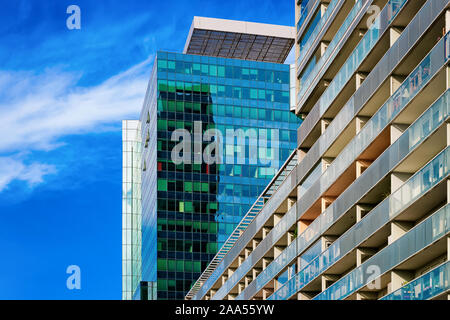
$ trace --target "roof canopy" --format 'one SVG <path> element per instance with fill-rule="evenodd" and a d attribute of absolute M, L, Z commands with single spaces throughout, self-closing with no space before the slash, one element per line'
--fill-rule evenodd
<path fill-rule="evenodd" d="M 283 63 L 288 55 L 295 41 L 295 28 L 293 27 L 240 21 L 200 17 L 194 17 L 183 53 L 189 54 L 260 61 L 279 63 Z"/>

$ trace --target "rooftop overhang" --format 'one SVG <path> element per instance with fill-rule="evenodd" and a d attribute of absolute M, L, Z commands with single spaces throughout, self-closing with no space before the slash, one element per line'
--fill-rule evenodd
<path fill-rule="evenodd" d="M 240 21 L 200 17 L 194 17 L 184 49 L 183 53 L 188 54 L 229 58 L 279 63 L 283 64 L 295 42 L 295 28 L 293 27 Z"/>

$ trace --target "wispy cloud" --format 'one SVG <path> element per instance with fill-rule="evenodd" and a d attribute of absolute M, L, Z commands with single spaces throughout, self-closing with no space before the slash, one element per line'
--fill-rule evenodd
<path fill-rule="evenodd" d="M 15 179 L 26 181 L 32 186 L 41 182 L 44 175 L 56 172 L 53 167 L 45 164 L 36 163 L 26 164 L 22 161 L 15 158 L 19 152 L 38 150 L 51 150 L 63 144 L 62 136 L 108 130 L 112 124 L 126 118 L 136 118 L 142 106 L 153 57 L 149 58 L 125 71 L 110 78 L 95 87 L 77 87 L 76 84 L 81 74 L 70 73 L 49 69 L 40 74 L 28 72 L 0 71 L 0 118 L 2 122 L 0 129 L 0 154 L 10 153 L 14 155 L 0 158 L 0 191 L 4 190 L 9 183 Z"/>
<path fill-rule="evenodd" d="M 35 162 L 29 164 L 25 164 L 22 160 L 15 157 L 0 157 L 0 192 L 7 188 L 7 187 L 12 181 L 17 180 L 23 181 L 27 183 L 30 188 L 42 182 L 45 175 L 56 173 L 56 169 L 53 165 L 49 165 Z"/>

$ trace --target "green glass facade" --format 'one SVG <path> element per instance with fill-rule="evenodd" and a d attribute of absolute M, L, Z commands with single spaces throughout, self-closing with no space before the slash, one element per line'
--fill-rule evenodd
<path fill-rule="evenodd" d="M 141 115 L 142 137 L 142 281 L 157 281 L 157 299 L 182 299 L 268 183 L 296 146 L 296 131 L 301 121 L 290 111 L 290 69 L 288 65 L 162 52 L 158 52 Z M 192 138 L 190 160 L 177 164 L 173 157 L 173 149 L 185 139 L 175 139 L 172 134 L 177 131 L 190 134 Z M 218 160 L 212 163 L 205 160 L 205 153 L 212 142 L 216 142 L 219 147 L 211 153 Z M 218 134 L 208 140 L 204 137 L 212 130 Z M 186 148 L 180 155 L 187 155 Z M 137 288 L 135 297 L 140 296 Z"/>

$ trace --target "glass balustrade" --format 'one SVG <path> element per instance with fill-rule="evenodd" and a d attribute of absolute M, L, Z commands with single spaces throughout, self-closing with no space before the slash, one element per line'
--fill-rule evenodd
<path fill-rule="evenodd" d="M 437 296 L 445 292 L 450 289 L 450 260 L 438 267 L 414 280 L 380 299 L 381 300 L 427 300 Z"/>
<path fill-rule="evenodd" d="M 299 187 L 299 197 L 302 197 L 306 192 L 321 175 L 322 173 L 322 164 L 320 161 L 313 170 Z"/>

